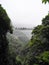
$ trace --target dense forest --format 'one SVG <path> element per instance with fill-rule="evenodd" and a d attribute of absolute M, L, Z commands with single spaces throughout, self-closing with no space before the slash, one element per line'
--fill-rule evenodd
<path fill-rule="evenodd" d="M 26 35 L 21 32 L 17 33 L 19 32 L 16 33 L 16 31 L 14 32 L 11 22 L 10 18 L 9 17 L 4 8 L 0 5 L 0 65 L 49 65 L 49 12 L 42 20 L 42 24 L 35 27 L 34 28 L 32 31 L 32 36 L 30 40 L 29 41 Z M 41 0 L 43 1 L 41 2 L 47 4 L 45 3 L 49 2 L 49 0 Z M 21 35 L 22 33 L 22 35 L 21 39 L 20 37 L 16 37 L 16 35 Z M 25 36 L 25 37 L 23 37 L 23 35 Z"/>

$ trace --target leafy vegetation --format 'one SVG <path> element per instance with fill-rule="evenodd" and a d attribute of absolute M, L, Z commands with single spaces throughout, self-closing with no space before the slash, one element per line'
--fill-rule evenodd
<path fill-rule="evenodd" d="M 41 0 L 43 1 L 41 2 L 46 4 L 48 2 L 49 4 L 49 0 Z"/>
<path fill-rule="evenodd" d="M 8 65 L 9 64 L 8 55 L 9 54 L 8 51 L 8 41 L 6 37 L 7 32 L 13 33 L 12 32 L 12 28 L 10 22 L 11 22 L 9 17 L 8 16 L 6 12 L 0 4 L 0 65 Z"/>
<path fill-rule="evenodd" d="M 49 0 L 41 0 L 43 1 L 41 2 L 46 4 L 48 2 L 49 4 Z"/>
<path fill-rule="evenodd" d="M 21 32 L 18 32 L 18 31 L 14 33 L 11 35 L 12 34 L 7 34 L 8 32 L 12 33 L 13 29 L 12 31 L 11 21 L 6 12 L 4 8 L 3 10 L 3 8 L 0 4 L 0 65 L 49 65 L 49 13 L 46 17 L 45 15 L 45 18 L 42 19 L 42 24 L 35 27 L 34 28 L 32 32 L 32 36 L 30 41 L 28 42 L 28 38 L 23 36 L 25 36 L 22 32 L 22 36 L 21 38 L 20 36 L 21 34 L 20 34 Z M 45 3 L 49 2 L 49 0 L 42 0 L 43 3 Z M 26 44 L 24 43 L 29 43 L 28 44 L 24 46 L 21 44 Z M 18 37 L 15 36 L 19 35 Z"/>

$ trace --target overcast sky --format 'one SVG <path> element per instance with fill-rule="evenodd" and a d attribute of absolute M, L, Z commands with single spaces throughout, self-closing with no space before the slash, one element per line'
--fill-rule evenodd
<path fill-rule="evenodd" d="M 5 10 L 6 8 L 7 13 L 11 20 L 13 25 L 16 27 L 31 27 L 41 24 L 41 21 L 44 16 L 45 18 L 45 15 L 47 15 L 49 10 L 49 6 L 48 2 L 45 6 L 45 4 L 42 4 L 41 0 L 0 0 L 0 5 L 1 3 L 4 8 Z"/>

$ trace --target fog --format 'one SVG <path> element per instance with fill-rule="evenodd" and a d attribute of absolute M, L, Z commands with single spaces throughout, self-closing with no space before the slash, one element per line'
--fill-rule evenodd
<path fill-rule="evenodd" d="M 44 3 L 43 5 L 41 0 L 36 0 L 38 1 L 34 0 L 0 0 L 0 4 L 2 4 L 2 5 L 7 12 L 7 13 L 11 20 L 13 26 L 16 27 L 31 27 L 41 24 L 42 18 L 46 16 L 44 15 L 47 15 L 49 10 L 49 6 L 47 2 L 46 6 Z"/>

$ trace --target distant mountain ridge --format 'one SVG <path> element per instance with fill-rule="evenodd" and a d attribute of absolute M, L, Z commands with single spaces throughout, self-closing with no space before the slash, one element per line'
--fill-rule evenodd
<path fill-rule="evenodd" d="M 26 43 L 27 44 L 29 40 L 29 39 L 24 33 L 19 30 L 15 29 L 13 32 L 13 35 L 23 42 L 24 43 Z"/>

